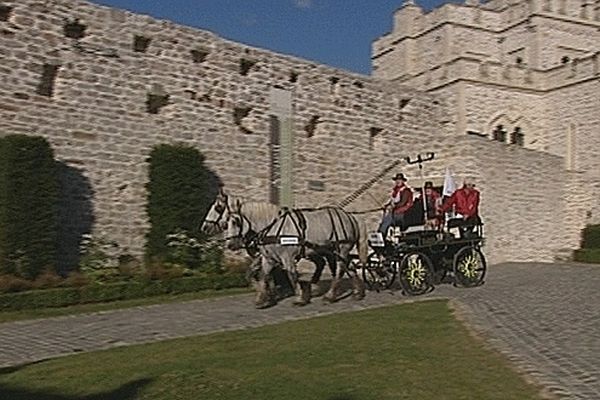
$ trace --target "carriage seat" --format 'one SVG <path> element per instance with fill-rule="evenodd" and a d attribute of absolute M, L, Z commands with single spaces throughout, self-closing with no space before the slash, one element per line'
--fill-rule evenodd
<path fill-rule="evenodd" d="M 480 219 L 479 222 L 470 223 L 466 223 L 462 218 L 452 218 L 447 221 L 447 228 L 450 229 L 460 227 L 472 227 L 483 226 L 483 223 Z"/>
<path fill-rule="evenodd" d="M 475 222 L 466 222 L 461 218 L 452 218 L 447 221 L 446 225 L 448 230 L 453 229 L 457 229 L 464 232 L 464 238 L 469 239 L 475 238 L 479 238 L 483 236 L 483 223 L 480 218 Z"/>

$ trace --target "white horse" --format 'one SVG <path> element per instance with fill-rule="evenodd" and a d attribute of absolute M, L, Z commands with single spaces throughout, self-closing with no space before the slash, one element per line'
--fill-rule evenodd
<path fill-rule="evenodd" d="M 338 207 L 325 207 L 317 209 L 308 209 L 282 210 L 281 215 L 258 234 L 258 248 L 261 254 L 261 265 L 264 276 L 268 276 L 276 265 L 282 265 L 293 285 L 296 296 L 295 304 L 304 305 L 310 301 L 310 285 L 303 286 L 298 279 L 296 263 L 299 259 L 334 258 L 338 260 L 339 274 L 334 274 L 333 281 L 330 289 L 324 298 L 332 302 L 336 300 L 340 279 L 344 272 L 352 277 L 354 285 L 354 296 L 359 299 L 364 297 L 364 285 L 355 271 L 350 269 L 350 251 L 357 245 L 361 263 L 365 265 L 368 250 L 366 228 L 354 217 Z M 249 221 L 234 210 L 230 215 L 227 237 L 227 246 L 231 248 L 239 247 L 250 229 Z M 259 283 L 259 300 L 264 300 L 269 292 L 268 282 L 262 279 Z"/>
<path fill-rule="evenodd" d="M 249 275 L 258 287 L 274 287 L 273 283 L 269 284 L 273 280 L 272 270 L 267 274 L 260 274 L 264 271 L 261 267 L 261 259 L 256 239 L 258 234 L 278 218 L 280 209 L 279 207 L 270 203 L 246 200 L 226 194 L 221 188 L 201 227 L 202 232 L 209 235 L 213 235 L 223 232 L 226 228 L 232 214 L 235 213 L 245 225 L 244 235 L 234 240 L 227 240 L 230 250 L 239 250 L 243 248 L 253 260 L 248 272 Z M 336 275 L 335 260 L 330 256 L 324 258 L 316 255 L 309 258 L 315 264 L 316 268 L 310 283 L 317 283 L 328 260 L 332 276 Z M 265 293 L 259 290 L 256 303 L 259 308 L 271 305 L 275 300 L 272 292 Z"/>

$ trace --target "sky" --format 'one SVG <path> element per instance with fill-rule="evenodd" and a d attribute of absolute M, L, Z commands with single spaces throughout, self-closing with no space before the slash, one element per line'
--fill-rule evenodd
<path fill-rule="evenodd" d="M 370 58 L 372 41 L 390 31 L 392 27 L 393 12 L 401 6 L 404 0 L 90 0 L 95 3 L 173 21 L 177 23 L 210 31 L 222 37 L 241 43 L 307 59 L 331 66 L 363 74 L 370 74 L 371 68 Z M 449 0 L 416 0 L 427 11 Z"/>

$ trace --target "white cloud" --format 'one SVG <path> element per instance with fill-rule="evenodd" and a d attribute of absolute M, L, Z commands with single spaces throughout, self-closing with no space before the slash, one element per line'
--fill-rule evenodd
<path fill-rule="evenodd" d="M 295 6 L 302 9 L 307 9 L 311 7 L 312 7 L 312 0 L 294 0 Z"/>

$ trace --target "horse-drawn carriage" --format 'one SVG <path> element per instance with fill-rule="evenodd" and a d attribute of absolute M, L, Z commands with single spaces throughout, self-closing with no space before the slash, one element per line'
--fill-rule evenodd
<path fill-rule="evenodd" d="M 202 225 L 202 230 L 209 235 L 223 230 L 226 234 L 225 243 L 232 250 L 245 248 L 254 260 L 251 270 L 257 287 L 257 308 L 273 305 L 272 284 L 273 271 L 278 268 L 285 270 L 297 297 L 295 303 L 302 305 L 311 301 L 310 282 L 299 280 L 297 263 L 305 260 L 314 263 L 316 270 L 311 281 L 316 284 L 325 265 L 329 265 L 332 276 L 331 288 L 322 298 L 332 301 L 338 300 L 340 280 L 345 274 L 352 279 L 354 296 L 359 299 L 364 296 L 365 286 L 369 289 L 378 290 L 390 288 L 398 277 L 399 284 L 407 295 L 423 294 L 433 289 L 434 285 L 443 282 L 449 277 L 458 286 L 468 287 L 480 285 L 483 281 L 486 270 L 486 260 L 480 249 L 484 241 L 482 224 L 460 230 L 460 236 L 452 232 L 452 219 L 444 229 L 428 229 L 424 223 L 427 214 L 426 202 L 412 207 L 417 224 L 406 225 L 404 232 L 392 226 L 392 234 L 385 241 L 381 234 L 376 233 L 367 238 L 367 232 L 364 222 L 357 217 L 356 213 L 345 211 L 343 207 L 356 198 L 368 185 L 362 187 L 337 206 L 308 209 L 280 209 L 272 204 L 241 200 L 230 196 L 221 191 Z M 418 163 L 420 168 L 422 162 L 433 159 L 433 152 L 426 158 L 418 157 L 416 161 L 406 160 L 410 163 Z M 353 247 L 359 253 L 355 256 L 351 254 Z M 359 277 L 362 270 L 362 281 Z"/>
<path fill-rule="evenodd" d="M 366 263 L 362 268 L 362 278 L 370 290 L 379 290 L 391 288 L 397 280 L 406 295 L 416 295 L 423 294 L 433 289 L 434 285 L 444 282 L 453 282 L 456 286 L 469 287 L 477 286 L 483 283 L 487 266 L 485 257 L 480 249 L 484 242 L 482 223 L 472 227 L 473 231 L 467 235 L 463 236 L 450 230 L 428 229 L 424 226 L 409 228 L 404 232 L 392 227 L 391 240 L 385 241 L 380 232 L 369 234 L 369 245 L 371 249 Z M 452 219 L 448 224 L 452 227 Z"/>

